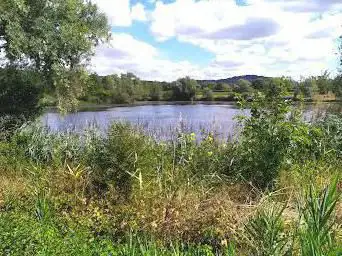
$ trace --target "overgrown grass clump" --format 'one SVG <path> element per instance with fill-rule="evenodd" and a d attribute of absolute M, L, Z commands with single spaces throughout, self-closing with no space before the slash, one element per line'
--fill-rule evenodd
<path fill-rule="evenodd" d="M 0 142 L 0 251 L 6 255 L 237 255 L 339 255 L 342 241 L 341 224 L 342 213 L 340 200 L 341 186 L 341 116 L 327 117 L 324 122 L 304 123 L 298 111 L 289 116 L 289 105 L 280 98 L 267 99 L 260 96 L 251 105 L 251 115 L 241 118 L 244 129 L 237 140 L 221 141 L 210 133 L 202 133 L 200 141 L 195 133 L 179 133 L 175 140 L 159 141 L 124 123 L 114 123 L 105 136 L 93 129 L 80 133 L 54 133 L 36 124 L 27 124 L 5 141 Z"/>

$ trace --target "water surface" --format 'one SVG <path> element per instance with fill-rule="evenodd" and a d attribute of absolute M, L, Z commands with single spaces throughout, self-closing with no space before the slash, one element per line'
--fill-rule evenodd
<path fill-rule="evenodd" d="M 54 131 L 64 131 L 69 130 L 82 131 L 90 125 L 95 125 L 104 131 L 109 127 L 112 122 L 117 121 L 128 122 L 142 126 L 147 131 L 154 134 L 159 137 L 168 137 L 174 131 L 181 129 L 198 133 L 204 130 L 208 130 L 215 131 L 217 135 L 225 137 L 232 134 L 236 126 L 236 121 L 234 117 L 241 112 L 234 104 L 209 104 L 200 103 L 196 104 L 173 104 L 151 105 L 129 106 L 122 106 L 81 111 L 63 116 L 52 110 L 44 114 L 42 118 L 44 124 Z"/>
<path fill-rule="evenodd" d="M 112 122 L 128 122 L 143 127 L 146 132 L 159 138 L 168 138 L 178 130 L 189 131 L 199 133 L 202 131 L 213 131 L 219 137 L 225 138 L 237 132 L 237 121 L 235 117 L 239 114 L 243 114 L 234 103 L 217 103 L 213 104 L 201 103 L 190 104 L 168 103 L 161 103 L 157 104 L 128 106 L 119 106 L 104 108 L 95 108 L 81 111 L 63 116 L 51 109 L 42 116 L 43 123 L 47 125 L 52 131 L 65 131 L 69 130 L 80 131 L 94 125 L 103 131 L 106 131 Z M 307 104 L 305 107 L 306 114 L 305 115 L 307 119 L 312 117 L 320 113 L 325 113 L 331 106 L 331 104 Z"/>

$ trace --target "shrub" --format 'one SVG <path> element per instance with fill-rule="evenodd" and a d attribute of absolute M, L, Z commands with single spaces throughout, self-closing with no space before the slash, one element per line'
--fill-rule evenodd
<path fill-rule="evenodd" d="M 94 184 L 98 191 L 106 191 L 111 187 L 115 189 L 118 193 L 126 198 L 130 195 L 132 188 L 132 182 L 133 176 L 139 176 L 143 166 L 147 167 L 149 165 L 143 165 L 150 160 L 149 159 L 147 151 L 152 147 L 148 138 L 140 133 L 130 125 L 123 123 L 114 123 L 111 127 L 108 133 L 108 136 L 104 143 L 102 151 L 95 152 L 95 158 L 93 158 L 93 162 L 95 170 L 93 174 Z"/>
<path fill-rule="evenodd" d="M 206 90 L 204 93 L 204 99 L 208 101 L 213 101 L 214 100 L 214 96 L 213 91 L 209 90 Z"/>
<path fill-rule="evenodd" d="M 291 107 L 290 102 L 285 101 L 282 93 L 278 94 L 272 94 L 278 91 L 273 88 L 269 94 L 256 94 L 252 102 L 241 101 L 244 107 L 250 107 L 250 115 L 243 116 L 239 119 L 243 126 L 237 147 L 236 156 L 233 167 L 236 175 L 240 175 L 246 180 L 250 181 L 258 187 L 263 189 L 269 186 L 272 187 L 280 169 L 283 165 L 307 160 L 307 158 L 312 159 L 318 159 L 324 152 L 324 148 L 322 147 L 323 133 L 320 128 L 302 121 L 301 111 L 295 111 L 291 112 Z"/>
<path fill-rule="evenodd" d="M 0 113 L 0 141 L 8 141 L 11 137 L 16 131 L 18 129 L 22 126 L 26 119 L 23 115 L 18 115 L 20 116 L 15 115 L 11 115 L 5 114 L 7 115 L 1 115 Z"/>

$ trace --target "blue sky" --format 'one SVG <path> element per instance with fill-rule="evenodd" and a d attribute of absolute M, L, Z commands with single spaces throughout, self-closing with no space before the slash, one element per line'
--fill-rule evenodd
<path fill-rule="evenodd" d="M 337 46 L 337 37 L 342 34 L 341 28 L 342 22 L 342 5 L 340 0 L 294 0 L 288 1 L 272 0 L 95 0 L 101 10 L 107 15 L 112 29 L 112 37 L 109 43 L 99 46 L 96 50 L 96 54 L 92 61 L 91 69 L 100 74 L 119 74 L 131 71 L 143 79 L 171 81 L 187 75 L 197 79 L 214 79 L 247 74 L 254 74 L 272 76 L 289 76 L 297 79 L 313 75 L 318 75 L 325 70 L 335 73 L 338 65 Z"/>

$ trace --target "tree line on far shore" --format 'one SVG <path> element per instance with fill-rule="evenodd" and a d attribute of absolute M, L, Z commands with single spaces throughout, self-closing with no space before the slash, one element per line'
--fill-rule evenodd
<path fill-rule="evenodd" d="M 287 95 L 295 99 L 303 98 L 307 100 L 313 100 L 321 95 L 331 95 L 326 99 L 330 100 L 342 96 L 342 79 L 340 75 L 332 79 L 326 71 L 322 75 L 303 79 L 296 81 L 286 77 L 278 78 L 274 78 L 260 77 L 253 80 L 239 79 L 235 83 L 215 82 L 205 83 L 186 77 L 170 82 L 148 81 L 142 80 L 132 73 L 117 75 L 117 74 L 102 76 L 95 73 L 89 74 L 84 74 L 83 84 L 73 87 L 78 89 L 77 96 L 77 100 L 82 102 L 94 104 L 129 104 L 139 101 L 191 101 L 195 100 L 212 101 L 218 100 L 225 101 L 233 101 L 238 94 L 246 98 L 250 96 L 255 92 L 262 92 L 271 88 L 284 87 L 287 91 Z M 0 109 L 7 112 L 24 112 L 40 106 L 55 106 L 59 104 L 56 91 L 47 86 L 41 86 L 45 80 L 39 72 L 29 69 L 14 69 L 9 67 L 0 69 L 0 80 L 2 85 L 0 96 Z M 80 82 L 75 79 L 75 83 Z"/>
<path fill-rule="evenodd" d="M 215 82 L 206 83 L 195 80 L 189 77 L 180 78 L 172 82 L 149 81 L 143 80 L 132 73 L 118 75 L 116 74 L 104 76 L 100 76 L 95 73 L 89 75 L 85 86 L 80 97 L 78 99 L 83 102 L 98 104 L 129 104 L 138 101 L 192 101 L 196 100 L 213 101 L 234 101 L 237 94 L 247 97 L 251 96 L 255 92 L 262 92 L 272 87 L 283 86 L 287 91 L 288 96 L 296 99 L 303 98 L 307 100 L 314 100 L 316 96 L 333 94 L 336 98 L 342 96 L 342 79 L 339 75 L 332 79 L 327 71 L 321 75 L 313 77 L 303 78 L 299 81 L 294 80 L 286 77 L 277 78 L 261 77 L 251 80 L 240 78 L 235 83 Z M 55 103 L 51 94 L 46 94 L 44 99 L 46 104 L 54 105 Z"/>

